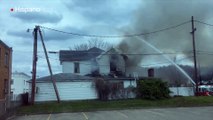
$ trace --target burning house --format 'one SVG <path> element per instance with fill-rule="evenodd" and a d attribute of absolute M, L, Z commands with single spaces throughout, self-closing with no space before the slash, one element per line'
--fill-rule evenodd
<path fill-rule="evenodd" d="M 62 67 L 62 72 L 65 73 L 72 73 L 80 75 L 96 75 L 105 76 L 109 75 L 113 77 L 123 76 L 123 78 L 126 74 L 125 75 L 126 69 L 126 64 L 127 56 L 118 51 L 117 49 L 113 48 L 112 48 L 105 52 L 102 50 L 98 48 L 95 47 L 88 50 L 82 51 L 73 51 L 67 50 L 69 51 L 61 50 L 60 53 L 60 60 Z"/>
<path fill-rule="evenodd" d="M 95 47 L 88 50 L 80 51 L 74 51 L 66 50 L 60 51 L 60 60 L 62 67 L 63 73 L 53 74 L 53 78 L 56 82 L 61 100 L 79 100 L 96 99 L 98 98 L 96 89 L 95 88 L 94 82 L 97 78 L 101 77 L 109 83 L 115 86 L 119 85 L 123 92 L 119 93 L 123 95 L 118 95 L 117 99 L 126 98 L 134 98 L 135 94 L 130 91 L 128 91 L 130 86 L 136 87 L 136 82 L 134 78 L 125 76 L 126 69 L 125 65 L 127 56 L 121 54 L 114 48 L 111 49 L 105 52 L 98 48 Z M 36 90 L 35 101 L 52 101 L 57 100 L 51 82 L 50 76 L 46 76 L 37 79 L 36 84 Z M 29 82 L 31 85 L 31 79 Z M 109 98 L 112 99 L 114 98 Z"/>

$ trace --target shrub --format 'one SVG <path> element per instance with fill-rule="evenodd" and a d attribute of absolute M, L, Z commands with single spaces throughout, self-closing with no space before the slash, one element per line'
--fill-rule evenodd
<path fill-rule="evenodd" d="M 156 79 L 152 78 L 154 79 L 139 80 L 137 83 L 137 97 L 141 98 L 150 99 L 158 99 L 169 98 L 170 96 L 169 97 L 170 90 L 169 90 L 167 82 L 163 82 L 163 81 L 159 79 Z"/>
<path fill-rule="evenodd" d="M 108 83 L 103 80 L 105 79 L 99 78 L 95 80 L 95 86 L 98 97 L 100 100 L 108 100 L 108 95 L 109 97 L 110 91 L 109 84 Z"/>
<path fill-rule="evenodd" d="M 122 82 L 113 82 L 107 81 L 102 78 L 97 78 L 94 82 L 94 83 L 98 97 L 99 100 L 117 99 L 121 98 L 122 96 L 123 85 Z"/>

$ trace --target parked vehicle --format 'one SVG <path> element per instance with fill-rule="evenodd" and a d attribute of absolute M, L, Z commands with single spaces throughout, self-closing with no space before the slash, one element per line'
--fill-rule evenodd
<path fill-rule="evenodd" d="M 199 85 L 198 88 L 198 93 L 197 91 L 196 96 L 213 96 L 213 85 Z"/>

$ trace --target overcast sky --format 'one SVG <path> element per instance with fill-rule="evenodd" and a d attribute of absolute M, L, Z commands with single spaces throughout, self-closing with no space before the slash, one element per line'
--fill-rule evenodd
<path fill-rule="evenodd" d="M 144 19 L 148 21 L 143 23 L 151 26 L 148 30 L 154 29 L 154 22 L 166 19 L 172 19 L 165 14 L 159 13 L 158 2 L 151 0 L 147 3 L 148 0 L 0 0 L 0 39 L 11 47 L 13 48 L 13 71 L 24 72 L 31 75 L 32 65 L 32 57 L 33 43 L 32 30 L 27 33 L 27 29 L 33 29 L 35 25 L 39 25 L 75 33 L 103 35 L 124 35 L 123 31 L 129 32 L 128 28 L 132 29 L 137 28 L 134 32 L 144 32 L 143 30 L 139 31 L 137 24 L 132 24 L 138 22 L 142 19 L 139 14 L 143 14 Z M 48 50 L 49 51 L 69 50 L 73 45 L 83 43 L 93 38 L 80 37 L 58 33 L 44 29 L 43 30 L 44 39 Z M 38 76 L 48 75 L 47 67 L 42 48 L 39 42 L 38 65 Z M 54 55 L 50 55 L 50 60 L 53 68 L 53 72 L 56 73 L 61 72 L 61 66 L 58 60 L 58 54 Z M 213 7 L 213 3 L 211 0 L 207 0 L 198 7 L 196 7 L 200 4 L 199 0 L 194 0 L 195 4 L 191 4 L 198 9 L 208 8 L 208 11 L 212 11 Z M 108 39 L 104 38 L 98 38 L 100 39 L 116 45 L 121 41 L 121 38 L 112 38 Z M 178 19 L 180 23 L 190 19 L 191 15 L 182 16 L 185 19 Z M 213 18 L 212 16 L 207 15 L 204 20 L 208 22 L 212 22 Z M 180 0 L 181 4 L 177 4 L 175 10 L 180 9 L 181 5 L 184 0 Z M 173 0 L 161 0 L 163 1 L 173 5 L 177 3 L 170 2 Z M 26 8 L 34 10 L 32 12 L 28 11 L 29 12 L 24 11 Z M 158 19 L 158 17 L 163 15 L 167 17 L 163 19 Z M 168 26 L 167 24 L 160 26 L 158 24 L 157 28 Z M 208 5 L 203 7 L 202 4 Z M 199 18 L 203 21 L 202 17 Z M 175 20 L 174 24 L 177 24 Z"/>
<path fill-rule="evenodd" d="M 1 10 L 0 19 L 0 39 L 13 48 L 13 71 L 26 72 L 28 75 L 32 69 L 32 49 L 33 42 L 32 31 L 26 33 L 27 29 L 33 29 L 35 25 L 39 25 L 54 28 L 61 30 L 68 31 L 76 33 L 91 34 L 104 35 L 119 35 L 123 34 L 118 30 L 128 25 L 134 15 L 134 11 L 138 9 L 138 4 L 141 4 L 140 0 L 134 0 L 133 2 L 130 0 L 0 0 L 0 12 Z M 48 51 L 57 51 L 62 49 L 67 50 L 75 44 L 79 44 L 84 42 L 92 38 L 79 37 L 57 33 L 47 30 L 43 30 L 44 38 Z M 39 50 L 38 71 L 38 76 L 48 75 L 46 63 L 42 50 L 40 42 L 38 52 Z M 50 55 L 53 69 L 53 73 L 61 72 L 61 68 L 60 64 L 58 60 L 58 55 Z M 116 45 L 121 39 L 107 39 L 107 41 Z M 34 9 L 34 12 L 25 12 L 22 8 Z"/>

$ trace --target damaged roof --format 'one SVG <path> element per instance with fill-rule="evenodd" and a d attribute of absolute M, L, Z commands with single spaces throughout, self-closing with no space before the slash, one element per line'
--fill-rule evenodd
<path fill-rule="evenodd" d="M 96 47 L 92 47 L 94 48 L 90 48 L 89 50 L 76 51 L 70 50 L 60 50 L 59 53 L 59 58 L 61 62 L 64 61 L 80 61 L 91 60 L 89 59 L 95 58 L 101 54 L 101 53 L 105 51 Z"/>

